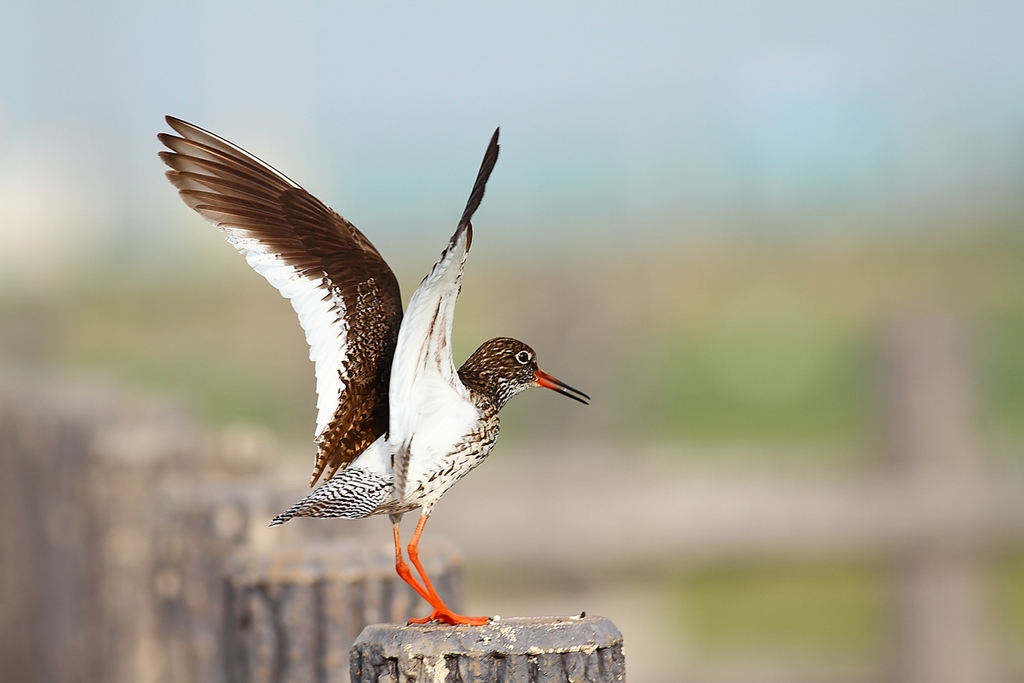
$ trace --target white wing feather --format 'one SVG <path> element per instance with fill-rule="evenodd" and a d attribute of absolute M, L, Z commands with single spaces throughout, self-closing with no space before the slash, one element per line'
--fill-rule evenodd
<path fill-rule="evenodd" d="M 236 228 L 223 228 L 228 241 L 244 256 L 251 267 L 260 274 L 290 302 L 297 315 L 310 349 L 309 358 L 315 365 L 317 408 L 315 440 L 319 440 L 337 410 L 340 396 L 348 379 L 343 363 L 348 354 L 347 345 L 347 329 L 344 300 L 332 291 L 326 274 L 318 279 L 298 272 L 296 268 L 284 262 L 260 242 L 248 236 L 246 231 Z"/>
<path fill-rule="evenodd" d="M 458 376 L 451 353 L 451 340 L 454 311 L 468 250 L 471 228 L 464 224 L 457 231 L 435 265 L 413 294 L 399 331 L 389 388 L 390 415 L 389 440 L 394 461 L 395 489 L 399 499 L 405 499 L 407 475 L 411 469 L 420 469 L 410 463 L 411 458 L 421 460 L 446 453 L 435 453 L 435 447 L 448 448 L 466 433 L 477 418 L 475 406 L 471 403 L 468 391 Z"/>

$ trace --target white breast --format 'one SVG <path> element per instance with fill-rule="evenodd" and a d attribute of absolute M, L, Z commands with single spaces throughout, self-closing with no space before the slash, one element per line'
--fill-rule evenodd
<path fill-rule="evenodd" d="M 406 481 L 405 496 L 413 496 L 417 490 L 424 489 L 430 478 L 451 465 L 453 458 L 457 457 L 459 448 L 471 434 L 480 429 L 480 415 L 475 405 L 469 401 L 461 400 L 457 402 L 447 400 L 432 405 L 428 403 L 424 408 L 434 414 L 424 414 L 410 444 L 409 467 Z"/>

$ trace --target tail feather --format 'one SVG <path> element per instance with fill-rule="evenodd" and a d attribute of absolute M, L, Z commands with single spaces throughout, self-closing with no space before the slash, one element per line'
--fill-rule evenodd
<path fill-rule="evenodd" d="M 300 501 L 285 511 L 279 514 L 273 518 L 269 525 L 271 527 L 279 526 L 296 516 L 302 516 L 303 504 L 304 501 Z"/>
<path fill-rule="evenodd" d="M 295 517 L 337 518 L 354 519 L 363 518 L 383 511 L 378 508 L 389 499 L 393 488 L 392 481 L 380 474 L 357 468 L 349 468 L 341 472 L 317 488 L 304 498 L 273 518 L 268 526 L 276 527 Z"/>

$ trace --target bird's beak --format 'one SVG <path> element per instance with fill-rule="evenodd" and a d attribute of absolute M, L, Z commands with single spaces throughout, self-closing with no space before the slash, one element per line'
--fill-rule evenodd
<path fill-rule="evenodd" d="M 590 399 L 588 395 L 574 388 L 543 371 L 538 369 L 534 372 L 538 386 L 550 389 L 584 404 L 588 406 Z"/>

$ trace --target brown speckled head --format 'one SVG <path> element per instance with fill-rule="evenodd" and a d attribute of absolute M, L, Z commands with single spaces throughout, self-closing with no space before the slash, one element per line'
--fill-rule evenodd
<path fill-rule="evenodd" d="M 546 387 L 587 405 L 591 397 L 539 369 L 534 351 L 526 344 L 513 338 L 497 337 L 484 342 L 462 366 L 457 373 L 465 385 L 491 403 L 499 410 L 511 398 L 525 389 L 536 387 Z"/>

